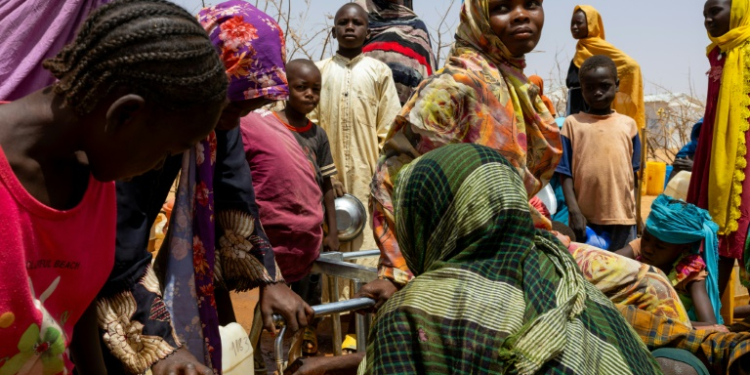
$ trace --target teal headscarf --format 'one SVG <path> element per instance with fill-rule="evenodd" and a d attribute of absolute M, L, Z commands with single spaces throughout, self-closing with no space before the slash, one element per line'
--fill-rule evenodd
<path fill-rule="evenodd" d="M 721 301 L 718 283 L 718 261 L 719 261 L 717 232 L 719 228 L 713 221 L 708 211 L 663 194 L 658 196 L 651 206 L 651 212 L 646 222 L 647 231 L 661 241 L 673 244 L 683 244 L 696 243 L 692 250 L 695 254 L 699 253 L 702 245 L 704 250 L 702 256 L 706 264 L 708 275 L 706 282 L 707 293 L 711 301 L 714 312 L 719 324 L 724 324 L 720 314 Z"/>

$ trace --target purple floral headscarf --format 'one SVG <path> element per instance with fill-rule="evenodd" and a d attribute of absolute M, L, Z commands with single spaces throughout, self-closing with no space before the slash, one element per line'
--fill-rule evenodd
<path fill-rule="evenodd" d="M 247 2 L 239 0 L 231 0 L 201 10 L 198 16 L 199 21 L 209 34 L 212 42 L 219 50 L 230 81 L 228 91 L 228 99 L 235 102 L 263 97 L 273 100 L 286 100 L 289 93 L 286 74 L 284 69 L 286 57 L 284 36 L 282 30 L 274 19 Z"/>

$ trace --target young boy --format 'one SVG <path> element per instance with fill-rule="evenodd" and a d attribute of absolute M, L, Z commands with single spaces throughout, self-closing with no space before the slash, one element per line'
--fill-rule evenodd
<path fill-rule="evenodd" d="M 310 60 L 299 59 L 289 62 L 286 66 L 290 94 L 284 110 L 274 112 L 275 117 L 286 126 L 292 133 L 310 161 L 316 173 L 316 179 L 323 195 L 324 219 L 328 231 L 323 240 L 323 251 L 339 251 L 339 244 L 334 200 L 335 196 L 332 179 L 337 173 L 331 152 L 328 138 L 324 130 L 312 122 L 306 117 L 319 103 L 322 83 L 321 74 L 316 65 Z M 322 286 L 320 274 L 310 274 L 299 281 L 291 284 L 292 289 L 297 293 L 310 305 L 317 305 L 321 303 Z M 307 326 L 303 338 L 303 353 L 308 354 L 315 354 L 317 350 L 317 338 L 313 327 Z"/>
<path fill-rule="evenodd" d="M 348 3 L 341 7 L 336 14 L 332 31 L 339 44 L 336 56 L 316 63 L 321 73 L 324 84 L 318 107 L 310 115 L 310 119 L 322 127 L 329 136 L 332 153 L 336 168 L 343 173 L 336 186 L 338 196 L 342 193 L 338 188 L 355 196 L 367 207 L 370 196 L 370 186 L 384 138 L 401 107 L 390 67 L 382 62 L 362 55 L 362 47 L 369 34 L 368 27 L 368 15 L 362 7 L 353 3 Z M 367 226 L 359 237 L 350 243 L 341 244 L 342 251 L 352 251 L 377 248 L 368 219 Z"/>
<path fill-rule="evenodd" d="M 275 112 L 275 116 L 292 132 L 305 153 L 312 163 L 316 173 L 316 178 L 324 198 L 324 216 L 328 231 L 323 241 L 323 251 L 339 251 L 339 246 L 335 206 L 335 195 L 332 178 L 338 173 L 332 156 L 329 142 L 326 132 L 308 119 L 307 115 L 315 109 L 319 103 L 322 84 L 321 72 L 311 60 L 298 59 L 290 62 L 286 65 L 287 77 L 289 84 L 290 95 L 284 110 Z"/>
<path fill-rule="evenodd" d="M 562 176 L 563 190 L 569 210 L 569 225 L 579 240 L 585 239 L 587 225 L 599 235 L 610 239 L 609 250 L 619 250 L 635 238 L 636 220 L 634 188 L 638 185 L 636 172 L 640 169 L 640 141 L 635 120 L 612 110 L 612 104 L 618 89 L 619 81 L 615 64 L 608 56 L 597 55 L 587 59 L 581 66 L 580 77 L 584 99 L 589 107 L 586 111 L 567 117 L 562 129 L 563 157 L 556 171 Z"/>

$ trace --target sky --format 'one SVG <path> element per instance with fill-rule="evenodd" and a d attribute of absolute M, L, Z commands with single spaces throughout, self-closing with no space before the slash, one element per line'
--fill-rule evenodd
<path fill-rule="evenodd" d="M 608 41 L 638 61 L 642 69 L 646 94 L 658 94 L 666 91 L 691 94 L 700 99 L 705 100 L 707 84 L 706 71 L 710 68 L 704 51 L 709 42 L 704 28 L 702 13 L 704 0 L 588 0 L 588 4 L 598 9 L 602 16 Z M 568 0 L 546 0 L 543 5 L 545 12 L 545 23 L 541 40 L 535 51 L 527 56 L 527 75 L 536 74 L 548 81 L 547 86 L 554 86 L 556 81 L 564 77 L 575 51 L 576 41 L 570 36 L 569 25 L 573 9 L 579 2 Z M 326 16 L 333 13 L 348 0 L 285 0 L 291 2 L 294 25 L 300 26 L 311 34 L 325 27 Z M 451 0 L 413 0 L 415 11 L 431 29 L 437 28 L 442 16 L 447 12 L 446 23 L 452 28 L 445 35 L 451 39 L 459 18 L 460 0 L 454 0 L 453 6 L 449 8 Z M 202 0 L 172 0 L 195 14 L 202 8 Z M 203 0 L 209 6 L 221 1 Z M 310 6 L 305 18 L 300 16 L 308 7 L 308 2 Z M 312 44 L 322 45 L 322 37 Z M 267 0 L 257 0 L 261 5 Z M 269 11 L 272 16 L 277 15 Z"/>

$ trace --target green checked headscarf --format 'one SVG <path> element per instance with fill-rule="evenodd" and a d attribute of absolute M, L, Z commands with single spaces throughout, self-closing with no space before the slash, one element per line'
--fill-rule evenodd
<path fill-rule="evenodd" d="M 515 168 L 495 150 L 479 145 L 461 144 L 444 146 L 413 161 L 398 174 L 394 198 L 396 228 L 403 255 L 415 278 L 389 300 L 379 311 L 369 337 L 367 358 L 359 370 L 365 374 L 534 374 L 540 373 L 607 374 L 660 374 L 658 368 L 645 347 L 605 296 L 585 280 L 567 249 L 549 233 L 535 230 L 529 211 L 526 189 Z"/>

